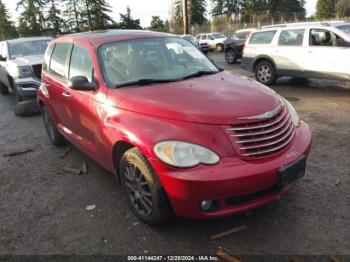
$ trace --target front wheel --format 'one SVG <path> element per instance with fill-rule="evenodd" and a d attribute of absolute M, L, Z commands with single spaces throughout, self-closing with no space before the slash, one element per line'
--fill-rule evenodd
<path fill-rule="evenodd" d="M 225 59 L 228 64 L 232 64 L 236 63 L 237 59 L 237 56 L 235 50 L 231 49 L 227 49 L 229 50 L 226 50 L 225 55 Z"/>
<path fill-rule="evenodd" d="M 48 136 L 51 143 L 56 146 L 64 146 L 66 143 L 66 141 L 64 137 L 59 132 L 55 125 L 49 112 L 45 106 L 43 107 L 42 108 L 42 113 L 44 125 Z"/>
<path fill-rule="evenodd" d="M 267 61 L 262 61 L 256 66 L 255 71 L 255 76 L 258 82 L 262 83 L 266 85 L 272 85 L 277 79 L 276 73 L 275 72 L 275 68 L 273 64 L 271 62 Z"/>
<path fill-rule="evenodd" d="M 128 204 L 132 212 L 141 220 L 149 224 L 162 224 L 172 217 L 173 213 L 166 194 L 157 175 L 143 154 L 136 148 L 132 148 L 125 153 L 122 158 L 120 163 L 119 170 L 120 177 L 128 197 Z"/>

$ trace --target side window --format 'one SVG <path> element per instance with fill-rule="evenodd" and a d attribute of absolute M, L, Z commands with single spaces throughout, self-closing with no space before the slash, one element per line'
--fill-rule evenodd
<path fill-rule="evenodd" d="M 48 70 L 50 64 L 50 60 L 54 46 L 56 45 L 54 44 L 50 44 L 52 45 L 49 45 L 45 53 L 44 57 L 43 66 L 43 70 Z"/>
<path fill-rule="evenodd" d="M 333 47 L 340 46 L 341 41 L 342 42 L 344 42 L 344 40 L 340 37 L 334 33 L 330 31 L 322 29 L 311 29 L 310 32 L 310 46 L 335 46 Z"/>
<path fill-rule="evenodd" d="M 285 30 L 281 32 L 278 43 L 280 47 L 281 46 L 302 46 L 303 44 L 304 35 L 305 31 L 304 29 L 296 29 L 294 30 Z"/>
<path fill-rule="evenodd" d="M 50 64 L 49 72 L 62 78 L 67 78 L 66 65 L 67 56 L 71 47 L 71 44 L 67 43 L 56 43 L 55 47 L 54 47 L 51 59 Z"/>
<path fill-rule="evenodd" d="M 214 40 L 214 37 L 210 35 L 208 37 L 209 40 Z"/>
<path fill-rule="evenodd" d="M 276 30 L 272 30 L 274 31 L 257 32 L 252 35 L 249 41 L 249 44 L 270 44 L 272 41 L 276 33 Z"/>
<path fill-rule="evenodd" d="M 207 35 L 202 35 L 202 40 L 206 40 L 207 39 Z"/>
<path fill-rule="evenodd" d="M 70 64 L 69 74 L 69 78 L 71 78 L 75 76 L 84 76 L 91 82 L 93 78 L 93 67 L 92 62 L 90 56 L 88 52 L 85 48 L 78 45 L 74 45 L 71 57 Z"/>

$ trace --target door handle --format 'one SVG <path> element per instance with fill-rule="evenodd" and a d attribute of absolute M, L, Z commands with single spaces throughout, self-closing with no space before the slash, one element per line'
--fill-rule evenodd
<path fill-rule="evenodd" d="M 65 97 L 70 98 L 72 95 L 68 92 L 64 92 L 61 94 Z"/>

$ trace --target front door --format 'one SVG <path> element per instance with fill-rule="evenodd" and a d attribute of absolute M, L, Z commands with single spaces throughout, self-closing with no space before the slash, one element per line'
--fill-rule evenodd
<path fill-rule="evenodd" d="M 311 29 L 309 33 L 309 45 L 305 65 L 305 72 L 308 77 L 328 78 L 335 79 L 343 79 L 350 80 L 350 47 L 345 47 L 340 45 L 345 42 L 341 37 L 329 30 L 323 29 Z"/>

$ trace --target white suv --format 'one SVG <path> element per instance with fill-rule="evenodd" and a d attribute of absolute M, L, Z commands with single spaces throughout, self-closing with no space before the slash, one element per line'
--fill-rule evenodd
<path fill-rule="evenodd" d="M 305 23 L 268 26 L 253 32 L 247 40 L 244 51 L 242 62 L 243 68 L 249 71 L 255 72 L 256 79 L 260 82 L 267 85 L 273 84 L 277 78 L 283 76 L 338 79 L 345 80 L 350 80 L 350 36 L 349 32 L 350 24 L 342 22 Z"/>
<path fill-rule="evenodd" d="M 204 43 L 208 43 L 209 45 L 210 50 L 217 50 L 218 52 L 222 52 L 224 49 L 224 43 L 227 39 L 227 38 L 224 34 L 215 32 L 217 33 L 200 34 L 195 37 L 199 40 L 200 45 L 201 44 Z"/>

